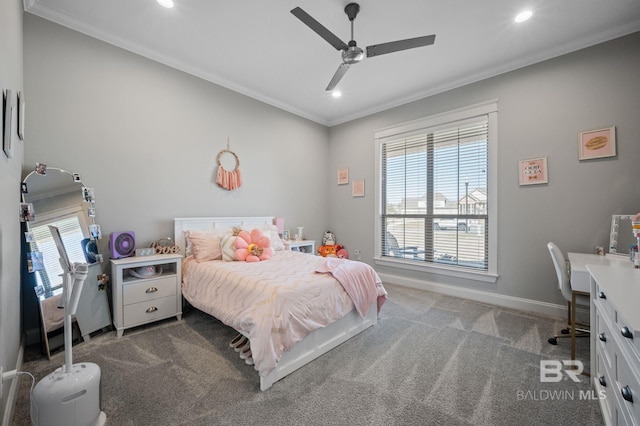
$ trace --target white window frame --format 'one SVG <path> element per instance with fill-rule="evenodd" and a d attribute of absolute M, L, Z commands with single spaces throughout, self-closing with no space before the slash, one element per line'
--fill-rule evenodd
<path fill-rule="evenodd" d="M 442 113 L 378 130 L 375 133 L 375 216 L 374 220 L 375 228 L 375 245 L 374 264 L 402 269 L 418 271 L 488 283 L 495 283 L 498 277 L 497 270 L 497 241 L 498 237 L 497 216 L 497 181 L 498 169 L 497 164 L 498 152 L 498 100 L 489 101 Z M 437 264 L 426 262 L 420 263 L 386 256 L 382 257 L 381 225 L 380 217 L 382 213 L 381 147 L 383 139 L 395 136 L 469 119 L 477 116 L 487 116 L 489 125 L 488 134 L 488 172 L 487 176 L 488 190 L 488 224 L 489 228 L 488 241 L 488 259 L 487 270 L 473 270 L 456 266 Z"/>

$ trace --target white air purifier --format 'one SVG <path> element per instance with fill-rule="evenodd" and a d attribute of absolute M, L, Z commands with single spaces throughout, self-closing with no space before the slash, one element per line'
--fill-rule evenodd
<path fill-rule="evenodd" d="M 88 274 L 88 265 L 84 263 L 78 263 L 70 264 L 57 227 L 49 226 L 60 255 L 60 262 L 63 269 L 63 295 L 61 299 L 64 309 L 64 324 L 65 364 L 48 375 L 38 382 L 31 395 L 31 417 L 33 425 L 42 426 L 103 426 L 106 422 L 106 414 L 101 411 L 101 371 L 98 365 L 91 363 L 72 364 L 72 317 L 75 313 L 84 281 Z"/>

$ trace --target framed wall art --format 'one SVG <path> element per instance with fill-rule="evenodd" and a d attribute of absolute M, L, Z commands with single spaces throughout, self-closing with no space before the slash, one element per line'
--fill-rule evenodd
<path fill-rule="evenodd" d="M 600 158 L 612 157 L 616 156 L 616 143 L 615 126 L 611 127 L 587 131 L 579 133 L 579 160 L 586 160 Z"/>
<path fill-rule="evenodd" d="M 20 140 L 24 140 L 24 133 L 25 111 L 26 106 L 23 92 L 18 90 L 17 95 L 17 114 L 18 122 L 17 124 L 18 136 Z"/>
<path fill-rule="evenodd" d="M 548 183 L 548 178 L 547 157 L 541 157 L 524 160 L 519 160 L 519 185 L 528 185 Z"/>
<path fill-rule="evenodd" d="M 338 185 L 348 184 L 349 180 L 349 175 L 348 168 L 339 168 L 337 172 L 337 181 Z"/>
<path fill-rule="evenodd" d="M 11 147 L 12 139 L 12 128 L 13 118 L 15 113 L 15 109 L 12 98 L 13 94 L 11 90 L 7 89 L 5 92 L 3 103 L 4 107 L 4 111 L 2 119 L 4 121 L 3 144 L 3 150 L 5 154 L 10 159 L 12 155 Z"/>
<path fill-rule="evenodd" d="M 364 197 L 365 193 L 364 184 L 364 179 L 354 179 L 352 185 L 352 196 L 355 197 Z"/>

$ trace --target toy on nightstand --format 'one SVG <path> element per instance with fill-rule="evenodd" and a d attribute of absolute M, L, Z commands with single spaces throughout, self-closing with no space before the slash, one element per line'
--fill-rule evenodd
<path fill-rule="evenodd" d="M 318 249 L 319 254 L 324 257 L 348 258 L 348 253 L 346 249 L 341 245 L 336 243 L 335 235 L 330 231 L 324 233 L 322 241 L 322 245 Z"/>

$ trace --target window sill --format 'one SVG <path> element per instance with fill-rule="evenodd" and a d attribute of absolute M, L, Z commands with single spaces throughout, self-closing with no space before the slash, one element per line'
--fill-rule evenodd
<path fill-rule="evenodd" d="M 485 271 L 476 271 L 464 268 L 459 268 L 448 266 L 442 266 L 431 264 L 417 264 L 413 261 L 408 260 L 384 258 L 377 257 L 373 259 L 376 265 L 416 271 L 446 276 L 487 283 L 495 284 L 499 276 L 497 274 Z"/>

